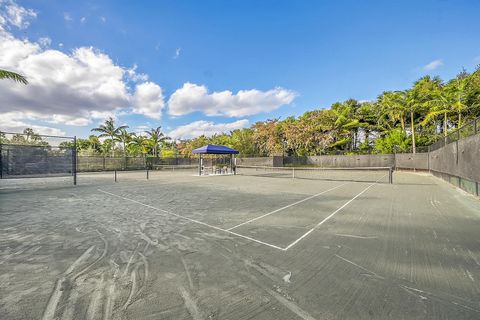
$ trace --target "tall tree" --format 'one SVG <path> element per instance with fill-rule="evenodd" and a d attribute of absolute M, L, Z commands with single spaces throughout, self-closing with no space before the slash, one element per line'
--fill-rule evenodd
<path fill-rule="evenodd" d="M 136 155 L 140 154 L 145 157 L 148 152 L 149 148 L 149 144 L 147 139 L 145 136 L 132 134 L 131 139 L 131 140 L 128 146 L 133 154 Z"/>
<path fill-rule="evenodd" d="M 410 114 L 410 119 L 412 143 L 412 152 L 416 154 L 416 133 L 415 128 L 416 124 L 414 120 L 418 119 L 420 123 L 423 120 L 421 116 L 426 116 L 432 107 L 432 101 L 436 98 L 438 90 L 442 85 L 441 79 L 437 77 L 432 78 L 429 76 L 425 76 L 416 81 L 411 89 L 408 90 L 406 94 L 406 103 L 408 111 Z"/>
<path fill-rule="evenodd" d="M 111 154 L 114 158 L 115 140 L 122 129 L 125 129 L 129 127 L 126 125 L 116 127 L 115 123 L 112 117 L 109 117 L 109 118 L 105 120 L 104 124 L 103 124 L 96 128 L 91 129 L 91 131 L 100 132 L 102 133 L 98 136 L 101 137 L 109 137 L 111 140 Z"/>
<path fill-rule="evenodd" d="M 125 157 L 127 154 L 127 144 L 131 141 L 132 137 L 132 133 L 129 133 L 125 128 L 121 128 L 123 129 L 120 129 L 116 137 L 117 141 L 121 142 L 124 155 Z"/>
<path fill-rule="evenodd" d="M 159 145 L 169 139 L 170 138 L 166 136 L 162 133 L 161 129 L 161 126 L 160 126 L 156 128 L 152 128 L 148 131 L 145 132 L 149 136 L 148 140 L 152 149 L 152 152 L 154 157 L 158 157 L 159 152 Z"/>

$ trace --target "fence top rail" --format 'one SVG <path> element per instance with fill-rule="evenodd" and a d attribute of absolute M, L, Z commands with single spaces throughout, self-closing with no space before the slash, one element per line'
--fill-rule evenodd
<path fill-rule="evenodd" d="M 76 136 L 58 136 L 52 135 L 34 134 L 42 137 L 59 138 L 69 139 L 74 140 L 72 139 L 76 139 Z M 4 134 L 21 135 L 26 135 L 28 134 L 16 132 L 12 132 L 0 131 L 0 134 Z"/>
<path fill-rule="evenodd" d="M 437 140 L 428 146 L 431 147 L 436 147 L 450 143 L 459 139 L 459 135 L 461 131 L 466 129 L 472 126 L 473 125 L 476 129 L 473 133 L 463 138 L 469 137 L 474 135 L 480 132 L 480 127 L 479 129 L 476 125 L 477 123 L 480 124 L 480 117 L 476 117 L 478 118 L 472 120 L 460 127 L 447 134 L 447 135 Z M 455 137 L 456 140 L 451 141 L 447 143 L 447 140 L 453 138 L 451 137 Z"/>
<path fill-rule="evenodd" d="M 6 143 L 1 143 L 0 141 L 0 145 L 5 146 L 10 146 L 27 147 L 32 148 L 30 147 L 45 148 L 66 149 L 74 149 L 74 146 L 68 147 L 70 146 L 51 145 L 50 144 L 46 145 L 42 145 L 38 144 L 39 145 L 31 144 L 24 144 Z"/>

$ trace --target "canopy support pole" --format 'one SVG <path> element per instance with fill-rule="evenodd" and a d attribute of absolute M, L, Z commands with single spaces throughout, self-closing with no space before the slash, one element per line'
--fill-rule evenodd
<path fill-rule="evenodd" d="M 202 174 L 202 154 L 200 154 L 199 157 L 199 176 L 203 175 Z"/>

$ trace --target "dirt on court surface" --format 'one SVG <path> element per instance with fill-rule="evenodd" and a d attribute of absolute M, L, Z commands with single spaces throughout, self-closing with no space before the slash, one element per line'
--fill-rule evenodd
<path fill-rule="evenodd" d="M 191 173 L 151 172 L 147 181 L 143 172 L 118 174 L 118 183 L 113 182 L 112 173 L 86 174 L 78 176 L 78 186 L 71 185 L 71 179 L 47 178 L 0 181 L 0 319 L 7 319 L 345 319 L 480 319 L 480 201 L 429 175 L 397 172 L 394 176 L 394 184 L 345 181 L 331 181 L 244 176 L 196 177 Z"/>

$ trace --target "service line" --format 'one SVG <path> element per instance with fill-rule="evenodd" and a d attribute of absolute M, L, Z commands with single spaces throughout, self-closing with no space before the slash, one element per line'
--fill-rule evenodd
<path fill-rule="evenodd" d="M 254 218 L 234 226 L 227 229 L 225 229 L 229 231 L 231 230 L 252 222 L 283 210 L 304 202 L 314 198 L 345 185 L 350 183 L 352 182 L 347 182 L 326 190 L 308 197 L 306 198 L 290 204 L 265 214 Z"/>
<path fill-rule="evenodd" d="M 143 203 L 133 199 L 122 196 L 112 193 L 106 191 L 101 189 L 96 189 L 99 191 L 106 194 L 128 201 L 132 202 L 157 211 L 163 212 L 164 214 L 176 216 L 176 217 L 220 231 L 242 238 L 282 251 L 286 251 L 295 245 L 310 234 L 317 228 L 327 221 L 353 201 L 364 193 L 374 185 L 378 183 L 384 176 L 379 178 L 376 182 L 372 183 L 328 216 L 317 224 L 312 228 L 296 240 L 290 244 L 286 247 L 282 247 L 278 246 L 247 236 L 234 232 L 229 229 L 225 229 L 215 226 L 209 224 L 195 219 L 190 218 L 159 208 Z M 331 189 L 337 188 L 345 184 L 343 184 Z M 330 191 L 330 189 L 323 192 L 324 193 Z M 305 202 L 308 198 L 303 200 Z M 309 198 L 316 196 L 315 195 Z"/>
<path fill-rule="evenodd" d="M 101 189 L 96 189 L 99 191 L 106 194 L 128 201 L 132 202 L 157 211 L 163 212 L 164 214 L 176 216 L 176 217 L 187 220 L 191 222 L 205 226 L 220 231 L 224 232 L 252 241 L 269 247 L 280 250 L 285 251 L 285 248 L 280 247 L 275 245 L 258 240 L 232 231 L 224 229 L 190 218 L 159 208 L 146 204 L 130 198 L 125 197 L 105 191 Z"/>
<path fill-rule="evenodd" d="M 300 237 L 296 240 L 283 249 L 286 251 L 295 245 L 310 234 L 311 233 L 317 228 L 330 219 L 337 213 L 340 211 L 364 193 L 373 186 L 378 183 L 378 181 L 384 177 L 386 177 L 384 176 L 380 178 L 376 181 L 377 182 L 372 183 L 340 207 L 333 212 L 328 216 L 313 227 Z"/>

